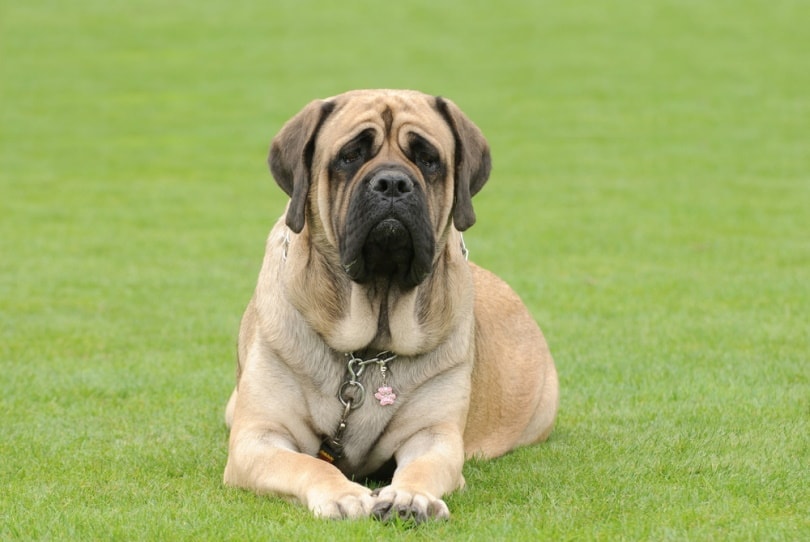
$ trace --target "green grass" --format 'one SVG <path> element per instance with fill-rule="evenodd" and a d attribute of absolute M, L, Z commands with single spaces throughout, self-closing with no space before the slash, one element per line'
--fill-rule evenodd
<path fill-rule="evenodd" d="M 810 4 L 797 0 L 507 2 L 217 2 L 0 1 L 0 529 L 0 539 L 363 540 L 409 538 L 436 540 L 798 540 L 810 538 L 810 270 Z M 475 200 L 479 222 L 465 238 L 475 261 L 501 274 L 518 290 L 547 334 L 560 371 L 562 396 L 558 426 L 548 444 L 464 467 L 469 489 L 448 497 L 452 521 L 413 528 L 372 522 L 320 522 L 300 507 L 221 486 L 227 438 L 220 416 L 232 384 L 237 320 L 254 286 L 267 231 L 282 208 L 283 196 L 266 171 L 265 152 L 275 130 L 310 99 L 358 87 L 411 87 L 451 97 L 477 122 L 492 143 L 495 170 L 490 183 Z"/>

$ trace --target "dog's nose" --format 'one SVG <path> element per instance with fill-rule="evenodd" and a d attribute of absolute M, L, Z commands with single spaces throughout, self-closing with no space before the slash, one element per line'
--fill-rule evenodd
<path fill-rule="evenodd" d="M 390 198 L 399 198 L 413 191 L 413 181 L 406 173 L 395 170 L 384 170 L 379 172 L 372 177 L 370 185 L 372 190 Z"/>

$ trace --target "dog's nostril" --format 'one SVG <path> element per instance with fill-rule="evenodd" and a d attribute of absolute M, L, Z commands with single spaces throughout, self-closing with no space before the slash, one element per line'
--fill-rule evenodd
<path fill-rule="evenodd" d="M 390 183 L 387 179 L 378 179 L 374 182 L 373 189 L 378 192 L 385 193 L 389 191 Z"/>
<path fill-rule="evenodd" d="M 378 176 L 377 178 L 373 179 L 372 188 L 375 191 L 387 196 L 396 197 L 406 194 L 412 191 L 413 187 L 412 181 L 404 175 L 393 174 L 393 175 Z"/>
<path fill-rule="evenodd" d="M 410 192 L 412 187 L 409 181 L 404 180 L 400 180 L 398 181 L 397 182 L 397 190 L 402 194 L 409 192 Z"/>

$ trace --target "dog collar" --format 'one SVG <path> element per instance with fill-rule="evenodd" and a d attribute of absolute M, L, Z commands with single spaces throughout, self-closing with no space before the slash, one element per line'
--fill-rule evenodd
<path fill-rule="evenodd" d="M 465 261 L 469 261 L 469 250 L 468 250 L 464 241 L 463 234 L 459 233 L 460 241 L 460 246 L 462 254 L 464 257 Z"/>
<path fill-rule="evenodd" d="M 282 241 L 282 246 L 283 250 L 282 255 L 282 261 L 286 264 L 290 242 L 290 232 L 289 228 L 285 228 Z"/>
<path fill-rule="evenodd" d="M 284 233 L 282 240 L 282 261 L 286 263 L 287 259 L 290 242 L 290 230 L 286 227 Z M 469 260 L 469 252 L 464 241 L 463 234 L 459 233 L 460 239 L 460 248 L 466 262 Z"/>
<path fill-rule="evenodd" d="M 323 439 L 317 455 L 320 459 L 333 463 L 342 457 L 344 448 L 342 437 L 347 425 L 347 420 L 351 412 L 361 406 L 365 402 L 366 391 L 359 379 L 368 365 L 378 365 L 383 381 L 374 396 L 382 407 L 394 404 L 397 397 L 392 387 L 387 384 L 388 368 L 388 363 L 396 359 L 397 355 L 390 352 L 385 351 L 372 358 L 363 360 L 352 353 L 344 354 L 348 359 L 346 376 L 338 391 L 338 398 L 343 407 L 343 412 L 337 427 L 332 436 Z"/>

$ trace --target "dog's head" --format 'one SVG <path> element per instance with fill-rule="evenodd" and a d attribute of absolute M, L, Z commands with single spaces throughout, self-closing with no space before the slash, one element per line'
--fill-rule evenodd
<path fill-rule="evenodd" d="M 269 163 L 276 181 L 291 198 L 286 217 L 287 227 L 299 234 L 306 225 L 338 255 L 340 266 L 353 281 L 363 284 L 379 279 L 395 281 L 402 289 L 414 288 L 430 274 L 438 251 L 451 226 L 463 232 L 476 222 L 471 200 L 488 179 L 491 165 L 488 145 L 480 131 L 453 102 L 414 91 L 359 90 L 312 102 L 286 124 L 272 142 Z"/>

